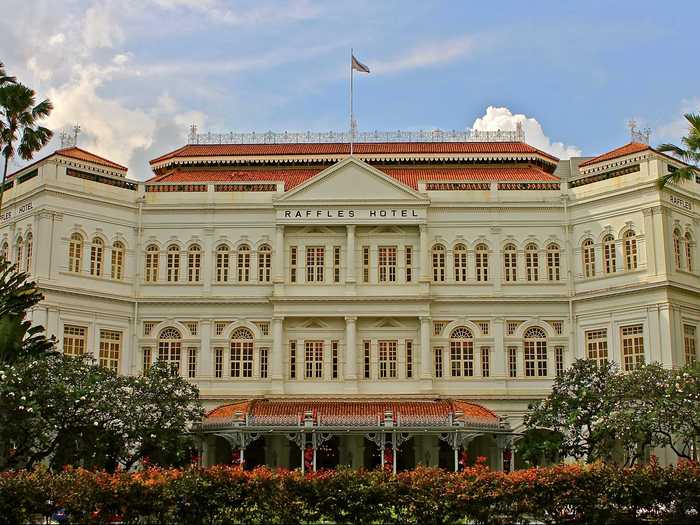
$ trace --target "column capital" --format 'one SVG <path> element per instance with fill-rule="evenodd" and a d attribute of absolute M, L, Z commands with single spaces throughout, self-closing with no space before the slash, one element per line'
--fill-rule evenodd
<path fill-rule="evenodd" d="M 285 225 L 283 224 L 277 224 L 276 227 L 276 231 L 281 232 L 283 232 L 285 227 Z"/>
<path fill-rule="evenodd" d="M 356 228 L 356 225 L 352 224 L 346 224 L 346 230 L 348 231 L 352 231 L 354 232 Z"/>
<path fill-rule="evenodd" d="M 272 316 L 272 321 L 275 322 L 279 322 L 284 321 L 285 317 L 285 316 L 277 314 L 276 314 Z"/>
<path fill-rule="evenodd" d="M 353 323 L 357 321 L 358 317 L 356 316 L 345 316 L 344 318 L 346 322 L 351 323 Z"/>
<path fill-rule="evenodd" d="M 419 320 L 422 322 L 428 322 L 428 324 L 431 320 L 431 316 L 419 316 Z"/>

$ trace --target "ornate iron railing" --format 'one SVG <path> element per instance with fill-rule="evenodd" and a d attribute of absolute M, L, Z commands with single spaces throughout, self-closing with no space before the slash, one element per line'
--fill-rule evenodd
<path fill-rule="evenodd" d="M 352 141 L 356 143 L 368 142 L 372 143 L 391 142 L 505 142 L 524 141 L 524 134 L 522 126 L 518 125 L 515 131 L 483 131 L 471 129 L 460 131 L 427 130 L 411 131 L 389 131 L 355 132 Z M 322 132 L 274 132 L 270 131 L 261 133 L 198 133 L 197 127 L 193 125 L 188 136 L 188 144 L 282 144 L 305 143 L 349 143 L 351 139 L 351 132 L 338 131 Z"/>

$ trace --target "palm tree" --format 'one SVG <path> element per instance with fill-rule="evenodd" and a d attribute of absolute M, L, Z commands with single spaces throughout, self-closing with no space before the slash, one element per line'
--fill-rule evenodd
<path fill-rule="evenodd" d="M 11 77 L 7 75 L 4 69 L 4 65 L 1 61 L 0 64 L 0 86 L 1 86 L 7 83 L 14 83 L 15 81 L 15 77 Z"/>
<path fill-rule="evenodd" d="M 17 152 L 22 159 L 30 160 L 34 154 L 46 145 L 54 134 L 47 128 L 38 125 L 38 121 L 48 116 L 53 108 L 52 104 L 48 99 L 36 104 L 36 93 L 31 89 L 19 83 L 8 83 L 0 87 L 0 151 L 5 158 L 3 175 L 0 187 L 0 210 L 2 206 L 2 200 L 5 188 L 9 160 L 14 157 Z"/>
<path fill-rule="evenodd" d="M 681 168 L 678 168 L 665 175 L 661 176 L 658 181 L 659 188 L 663 188 L 670 182 L 678 183 L 685 180 L 690 181 L 700 170 L 700 114 L 688 113 L 684 115 L 689 124 L 689 130 L 687 135 L 680 140 L 687 149 L 668 143 L 662 144 L 657 147 L 657 151 L 669 153 L 688 165 Z"/>

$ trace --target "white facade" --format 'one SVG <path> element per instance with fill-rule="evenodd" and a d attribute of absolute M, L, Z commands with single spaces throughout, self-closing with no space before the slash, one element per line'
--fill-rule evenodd
<path fill-rule="evenodd" d="M 17 173 L 5 195 L 0 243 L 37 281 L 46 298 L 32 313 L 33 322 L 44 325 L 66 351 L 88 351 L 125 374 L 141 373 L 145 360 L 179 356 L 181 373 L 199 385 L 205 406 L 212 408 L 235 400 L 257 398 L 462 398 L 488 407 L 518 429 L 529 402 L 545 396 L 558 369 L 598 351 L 625 367 L 642 361 L 680 367 L 697 348 L 700 331 L 700 183 L 696 181 L 657 190 L 657 177 L 679 163 L 648 149 L 581 167 L 580 160 L 546 162 L 562 182 L 543 190 L 507 184 L 508 176 L 468 188 L 446 184 L 440 190 L 419 178 L 416 190 L 383 172 L 372 155 L 323 159 L 328 167 L 288 191 L 280 180 L 270 180 L 267 189 L 221 188 L 219 179 L 172 182 L 168 191 L 133 181 L 116 188 L 123 171 L 58 153 Z M 532 159 L 464 154 L 450 162 L 474 165 L 480 162 L 532 164 Z M 213 159 L 185 159 L 177 169 L 187 174 L 186 163 L 202 166 Z M 430 169 L 436 159 L 419 160 Z M 268 154 L 245 162 L 270 160 Z M 613 173 L 596 182 L 589 177 Z"/>

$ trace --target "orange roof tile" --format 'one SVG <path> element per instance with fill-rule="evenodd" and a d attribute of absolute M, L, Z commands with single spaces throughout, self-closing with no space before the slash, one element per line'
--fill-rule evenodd
<path fill-rule="evenodd" d="M 506 181 L 529 182 L 558 182 L 559 178 L 538 168 L 529 166 L 517 167 L 438 167 L 432 168 L 410 167 L 391 168 L 380 166 L 377 168 L 399 182 L 416 190 L 420 181 Z M 276 169 L 242 170 L 189 170 L 177 171 L 154 177 L 147 184 L 162 183 L 187 183 L 218 182 L 222 183 L 275 181 L 284 182 L 286 192 L 301 184 L 321 172 L 325 168 L 297 169 L 284 168 Z"/>
<path fill-rule="evenodd" d="M 653 149 L 649 145 L 635 142 L 630 142 L 629 144 L 600 155 L 581 163 L 578 167 L 583 167 L 617 158 L 639 152 Z"/>
<path fill-rule="evenodd" d="M 104 158 L 77 147 L 71 147 L 57 150 L 56 149 L 55 154 L 101 165 L 119 170 L 127 171 L 128 168 Z"/>
<path fill-rule="evenodd" d="M 174 158 L 191 157 L 288 155 L 350 155 L 350 147 L 348 143 L 292 143 L 288 144 L 193 144 L 184 146 L 150 161 L 150 165 Z M 353 150 L 355 154 L 407 154 L 414 153 L 437 154 L 441 153 L 470 154 L 537 154 L 556 162 L 557 158 L 522 142 L 405 142 L 379 143 L 355 143 Z"/>
<path fill-rule="evenodd" d="M 477 404 L 461 400 L 325 400 L 303 399 L 279 400 L 260 399 L 240 402 L 221 406 L 212 411 L 206 416 L 205 423 L 219 425 L 232 420 L 237 412 L 250 417 L 251 424 L 280 425 L 298 424 L 307 412 L 311 412 L 317 422 L 333 425 L 350 424 L 360 422 L 370 425 L 374 425 L 384 418 L 385 412 L 391 411 L 394 420 L 407 426 L 425 424 L 450 424 L 450 416 L 454 416 L 456 412 L 462 412 L 464 419 L 482 423 L 496 424 L 499 418 L 495 413 Z"/>

